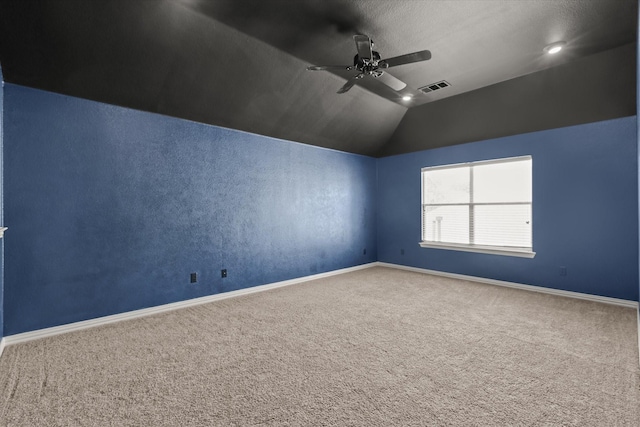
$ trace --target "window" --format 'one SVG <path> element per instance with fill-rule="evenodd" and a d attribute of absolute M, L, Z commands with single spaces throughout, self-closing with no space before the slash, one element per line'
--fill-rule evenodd
<path fill-rule="evenodd" d="M 536 254 L 532 250 L 532 156 L 518 157 L 478 162 L 422 168 L 422 237 L 421 246 L 426 247 L 490 253 L 526 257 L 532 257 Z"/>

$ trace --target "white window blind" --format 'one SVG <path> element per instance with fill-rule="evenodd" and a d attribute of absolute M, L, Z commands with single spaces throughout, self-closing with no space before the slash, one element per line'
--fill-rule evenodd
<path fill-rule="evenodd" d="M 448 244 L 472 247 L 495 247 L 526 251 L 532 251 L 532 156 L 521 157 L 425 168 L 422 169 L 422 239 L 424 243 Z"/>

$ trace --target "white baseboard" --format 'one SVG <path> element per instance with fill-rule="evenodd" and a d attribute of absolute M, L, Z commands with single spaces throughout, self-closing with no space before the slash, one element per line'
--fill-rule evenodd
<path fill-rule="evenodd" d="M 530 285 L 516 283 L 498 280 L 445 272 L 438 271 L 400 265 L 382 262 L 377 262 L 378 266 L 393 268 L 433 275 L 464 280 L 500 286 L 555 295 L 609 304 L 638 309 L 638 302 L 627 300 L 588 294 Z"/>
<path fill-rule="evenodd" d="M 43 338 L 122 321 L 170 311 L 235 297 L 269 290 L 351 272 L 376 266 L 375 262 L 371 263 L 293 279 L 212 295 L 162 305 L 83 321 L 22 333 L 7 336 L 3 338 L 0 348 L 7 346 Z"/>
<path fill-rule="evenodd" d="M 360 270 L 377 266 L 392 268 L 427 274 L 519 289 L 556 295 L 634 308 L 638 309 L 638 303 L 633 301 L 541 287 L 478 277 L 412 267 L 382 262 L 371 263 L 283 281 L 187 300 L 88 320 L 7 336 L 0 340 L 0 357 L 5 346 L 6 346 L 71 332 L 151 315 L 239 296 L 260 292 Z M 640 350 L 640 312 L 638 312 L 639 340 L 639 352 Z"/>

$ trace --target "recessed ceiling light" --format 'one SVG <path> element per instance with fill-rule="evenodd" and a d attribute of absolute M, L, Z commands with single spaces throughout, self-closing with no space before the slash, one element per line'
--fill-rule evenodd
<path fill-rule="evenodd" d="M 402 97 L 403 102 L 404 101 L 408 101 L 412 99 L 412 96 L 406 95 Z"/>
<path fill-rule="evenodd" d="M 543 51 L 549 54 L 554 54 L 559 52 L 566 44 L 567 43 L 563 41 L 559 41 L 546 46 Z"/>

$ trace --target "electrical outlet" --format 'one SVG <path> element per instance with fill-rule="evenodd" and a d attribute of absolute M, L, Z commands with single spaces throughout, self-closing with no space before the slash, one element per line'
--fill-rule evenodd
<path fill-rule="evenodd" d="M 559 269 L 559 272 L 561 276 L 566 276 L 567 274 L 567 268 L 565 266 L 561 266 Z"/>
<path fill-rule="evenodd" d="M 403 255 L 405 254 L 405 250 L 404 249 L 400 249 L 400 254 Z"/>
<path fill-rule="evenodd" d="M 191 273 L 190 276 L 190 283 L 196 283 L 197 281 L 197 273 Z"/>
<path fill-rule="evenodd" d="M 221 276 L 222 278 L 226 278 L 227 276 L 227 271 L 226 269 L 222 269 L 221 272 Z"/>

